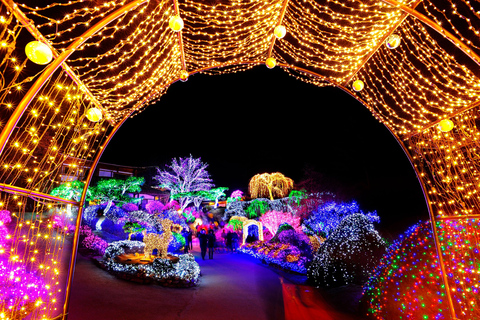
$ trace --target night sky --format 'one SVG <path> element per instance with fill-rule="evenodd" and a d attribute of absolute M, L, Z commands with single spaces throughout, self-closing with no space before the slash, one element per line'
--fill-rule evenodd
<path fill-rule="evenodd" d="M 159 102 L 146 108 L 142 113 L 126 121 L 107 148 L 102 158 L 102 162 L 134 166 L 158 166 L 162 169 L 174 157 L 200 157 L 209 164 L 208 170 L 216 186 L 230 187 L 227 194 L 236 189 L 247 191 L 249 179 L 257 173 L 280 171 L 298 183 L 305 177 L 305 168 L 317 172 L 325 188 L 336 192 L 345 199 L 356 199 L 364 211 L 376 210 L 381 218 L 380 228 L 385 236 L 395 236 L 420 219 L 428 220 L 428 213 L 420 186 L 409 161 L 392 135 L 364 106 L 339 89 L 331 87 L 320 88 L 297 80 L 278 68 L 270 70 L 263 66 L 259 66 L 249 71 L 217 76 L 194 74 L 187 81 L 173 84 Z"/>

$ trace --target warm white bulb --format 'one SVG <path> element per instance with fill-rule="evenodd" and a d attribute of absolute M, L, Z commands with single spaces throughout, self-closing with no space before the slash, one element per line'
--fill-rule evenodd
<path fill-rule="evenodd" d="M 274 34 L 276 38 L 281 39 L 286 35 L 286 30 L 285 26 L 281 25 L 277 25 L 274 30 Z"/>
<path fill-rule="evenodd" d="M 172 16 L 169 21 L 169 27 L 175 32 L 180 32 L 183 28 L 184 26 L 183 19 L 178 16 Z"/>
<path fill-rule="evenodd" d="M 270 57 L 266 59 L 265 63 L 267 67 L 267 68 L 271 69 L 275 67 L 276 65 L 276 59 L 272 57 Z"/>

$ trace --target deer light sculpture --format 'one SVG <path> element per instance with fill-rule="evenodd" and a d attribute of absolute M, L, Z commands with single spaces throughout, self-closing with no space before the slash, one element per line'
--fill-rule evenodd
<path fill-rule="evenodd" d="M 145 244 L 144 252 L 145 258 L 149 259 L 151 254 L 154 249 L 157 249 L 159 257 L 163 259 L 167 259 L 167 254 L 168 246 L 171 240 L 172 236 L 172 226 L 174 225 L 172 221 L 168 219 L 161 219 L 160 222 L 162 226 L 163 232 L 162 234 L 150 233 L 146 233 L 145 229 L 142 233 L 144 236 L 143 241 Z"/>

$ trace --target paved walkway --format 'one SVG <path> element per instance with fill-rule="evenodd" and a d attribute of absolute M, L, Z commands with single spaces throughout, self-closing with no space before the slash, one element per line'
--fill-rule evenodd
<path fill-rule="evenodd" d="M 200 266 L 202 274 L 199 286 L 192 288 L 166 288 L 154 285 L 143 285 L 120 280 L 94 265 L 89 259 L 78 255 L 70 303 L 68 320 L 106 320 L 113 319 L 117 320 L 160 319 L 189 319 L 200 320 L 204 319 L 267 320 L 279 320 L 284 319 L 284 308 L 281 283 L 278 275 L 249 256 L 241 254 L 216 254 L 213 260 L 202 260 L 198 252 L 194 250 L 194 254 Z"/>
<path fill-rule="evenodd" d="M 137 320 L 164 319 L 171 320 L 182 319 L 204 320 L 228 319 L 237 320 L 305 320 L 310 318 L 306 315 L 300 316 L 301 311 L 311 307 L 315 309 L 310 315 L 311 319 L 334 320 L 349 320 L 355 318 L 335 312 L 316 291 L 313 302 L 311 294 L 300 300 L 302 293 L 292 296 L 289 292 L 302 290 L 311 291 L 302 286 L 285 286 L 287 314 L 285 313 L 280 272 L 276 272 L 246 254 L 216 254 L 213 260 L 202 260 L 198 251 L 195 247 L 194 254 L 202 272 L 199 286 L 192 288 L 166 288 L 155 285 L 144 285 L 120 280 L 94 265 L 89 259 L 78 255 L 71 297 L 68 320 Z M 301 282 L 301 278 L 297 279 L 289 274 L 289 280 Z M 285 280 L 286 285 L 290 282 Z"/>

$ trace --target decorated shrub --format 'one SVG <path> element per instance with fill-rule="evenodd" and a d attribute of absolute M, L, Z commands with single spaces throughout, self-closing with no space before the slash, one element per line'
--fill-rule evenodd
<path fill-rule="evenodd" d="M 146 211 L 151 214 L 158 213 L 162 212 L 164 210 L 165 206 L 162 202 L 158 201 L 149 201 L 145 207 Z"/>
<path fill-rule="evenodd" d="M 351 214 L 342 220 L 338 226 L 320 247 L 308 269 L 308 279 L 318 286 L 339 286 L 351 283 L 362 284 L 367 280 L 371 272 L 385 252 L 386 246 L 384 241 L 375 229 L 370 219 L 366 216 L 362 214 Z"/>
<path fill-rule="evenodd" d="M 232 216 L 229 221 L 228 224 L 234 231 L 242 230 L 243 226 L 243 224 L 247 219 L 246 217 L 242 216 Z"/>
<path fill-rule="evenodd" d="M 284 212 L 272 210 L 265 213 L 259 220 L 269 230 L 271 234 L 275 235 L 278 229 L 282 224 L 287 223 L 296 230 L 299 231 L 301 230 L 300 225 L 300 218 L 295 216 L 288 212 Z"/>
<path fill-rule="evenodd" d="M 92 255 L 102 256 L 108 246 L 107 242 L 98 236 L 94 234 L 89 226 L 84 225 L 80 227 L 80 246 L 86 249 L 90 250 Z"/>
<path fill-rule="evenodd" d="M 310 244 L 310 239 L 304 234 L 300 232 L 296 232 L 295 230 L 291 229 L 286 229 L 278 233 L 277 242 L 283 244 L 287 244 L 298 249 L 302 256 L 304 256 L 309 260 L 313 259 L 312 251 L 312 247 Z"/>
<path fill-rule="evenodd" d="M 122 228 L 123 224 L 120 225 L 119 222 L 128 215 L 126 211 L 112 204 L 112 201 L 107 203 L 97 205 L 93 205 L 86 208 L 82 217 L 85 224 L 89 226 L 93 229 L 105 230 L 106 231 L 113 234 L 123 234 Z"/>
<path fill-rule="evenodd" d="M 364 287 L 364 295 L 361 301 L 364 310 L 372 319 L 451 319 L 442 273 L 438 259 L 431 223 L 423 222 L 415 225 L 410 228 L 391 245 Z M 478 285 L 480 281 L 479 264 L 465 263 L 472 253 L 478 253 L 479 247 L 478 236 L 480 228 L 480 223 L 478 219 L 472 219 L 461 221 L 454 219 L 437 222 L 437 234 L 444 256 L 453 255 L 454 259 L 445 259 L 445 269 L 454 308 L 458 319 L 480 319 L 480 310 L 478 306 L 480 289 Z"/>
<path fill-rule="evenodd" d="M 263 201 L 259 199 L 256 199 L 251 201 L 248 207 L 246 207 L 245 212 L 248 218 L 252 219 L 255 218 L 259 217 L 265 213 L 270 207 L 268 202 L 263 200 Z"/>
<path fill-rule="evenodd" d="M 122 209 L 126 212 L 138 211 L 139 209 L 138 205 L 133 203 L 126 203 L 122 205 Z"/>
<path fill-rule="evenodd" d="M 122 262 L 117 258 L 123 255 L 132 255 L 137 256 L 143 254 L 145 243 L 138 241 L 131 241 L 125 240 L 111 243 L 106 250 L 101 264 L 106 270 L 118 277 L 126 280 L 145 283 L 155 283 L 163 286 L 176 287 L 189 287 L 197 284 L 200 273 L 200 268 L 192 254 L 175 255 L 169 255 L 168 259 L 155 258 L 151 263 L 126 263 Z"/>
<path fill-rule="evenodd" d="M 0 310 L 2 319 L 22 319 L 38 307 L 41 301 L 48 301 L 49 294 L 47 287 L 44 281 L 28 271 L 24 265 L 18 263 L 12 264 L 3 259 L 0 259 Z"/>
<path fill-rule="evenodd" d="M 321 235 L 328 237 L 339 225 L 342 220 L 351 214 L 360 213 L 367 217 L 372 222 L 379 222 L 379 218 L 376 212 L 369 212 L 365 214 L 361 211 L 357 202 L 353 201 L 349 203 L 337 203 L 332 201 L 327 203 L 319 205 L 311 214 L 308 218 L 303 220 L 302 227 L 305 233 Z"/>
<path fill-rule="evenodd" d="M 305 274 L 307 271 L 307 267 L 311 260 L 304 256 L 299 248 L 289 244 L 274 242 L 267 242 L 257 241 L 252 243 L 248 243 L 238 249 L 241 252 L 251 255 L 266 264 L 275 266 L 285 270 L 293 271 L 298 273 Z"/>

